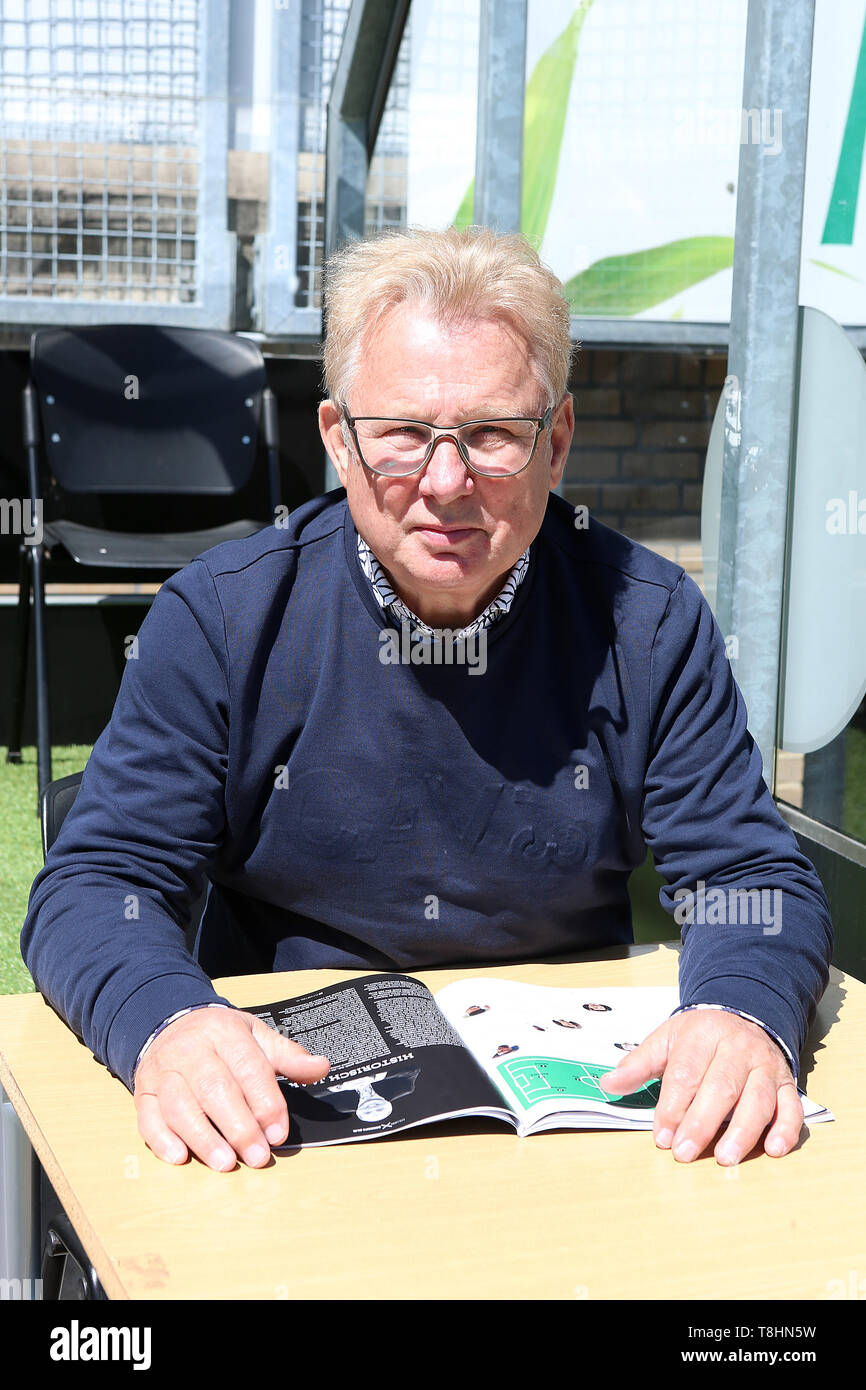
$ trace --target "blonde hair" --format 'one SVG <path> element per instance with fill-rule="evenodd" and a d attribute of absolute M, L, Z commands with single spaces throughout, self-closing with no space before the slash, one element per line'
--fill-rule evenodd
<path fill-rule="evenodd" d="M 325 268 L 324 291 L 326 334 L 324 349 L 324 388 L 333 402 L 346 401 L 359 365 L 363 338 L 391 308 L 408 300 L 431 313 L 440 323 L 450 324 L 478 319 L 503 319 L 526 339 L 534 372 L 551 405 L 557 405 L 566 390 L 571 360 L 570 309 L 559 280 L 542 262 L 529 241 L 519 234 L 498 234 L 486 227 L 475 226 L 464 228 L 390 230 L 373 238 L 347 243 L 330 257 Z"/>

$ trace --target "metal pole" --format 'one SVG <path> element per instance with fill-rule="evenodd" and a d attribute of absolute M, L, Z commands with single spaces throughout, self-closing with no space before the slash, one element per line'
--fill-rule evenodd
<path fill-rule="evenodd" d="M 202 28 L 199 59 L 202 95 L 198 110 L 198 130 L 200 171 L 196 255 L 197 298 L 202 306 L 208 326 L 229 329 L 233 319 L 237 238 L 227 227 L 228 201 L 229 65 L 229 0 L 206 0 L 201 11 Z"/>
<path fill-rule="evenodd" d="M 409 0 L 352 0 L 328 103 L 326 149 L 325 258 L 346 240 L 359 239 L 364 236 L 366 188 L 369 166 L 409 10 Z M 336 470 L 326 454 L 324 461 L 324 489 L 331 490 L 340 485 Z"/>
<path fill-rule="evenodd" d="M 798 358 L 798 297 L 808 110 L 815 0 L 749 0 L 745 61 L 728 371 L 733 378 L 729 418 L 726 424 L 722 483 L 717 612 L 723 635 L 736 638 L 732 668 L 748 705 L 750 730 L 762 754 L 765 778 L 772 787 L 777 722 L 783 588 L 791 456 L 795 422 Z"/>
<path fill-rule="evenodd" d="M 269 157 L 268 203 L 268 229 L 257 265 L 258 284 L 257 289 L 258 327 L 268 335 L 292 330 L 297 284 L 297 268 L 299 75 L 301 56 L 301 0 L 292 0 L 291 5 L 275 9 L 271 15 L 270 103 L 272 136 Z"/>
<path fill-rule="evenodd" d="M 409 10 L 409 0 L 352 0 L 329 98 L 327 116 L 325 232 L 325 256 L 343 242 L 364 236 L 364 214 L 368 170 Z"/>
<path fill-rule="evenodd" d="M 526 48 L 527 0 L 481 0 L 475 178 L 473 215 L 475 223 L 502 232 L 519 231 L 521 222 L 523 133 Z"/>

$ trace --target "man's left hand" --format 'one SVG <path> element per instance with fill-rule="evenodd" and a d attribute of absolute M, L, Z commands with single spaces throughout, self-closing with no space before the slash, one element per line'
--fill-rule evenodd
<path fill-rule="evenodd" d="M 675 1159 L 687 1163 L 701 1154 L 711 1143 L 728 1117 L 730 1121 L 712 1151 L 721 1165 L 735 1165 L 755 1148 L 765 1130 L 764 1151 L 771 1156 L 784 1156 L 798 1143 L 804 1113 L 792 1072 L 782 1052 L 761 1027 L 732 1013 L 715 1010 L 695 1010 L 674 1015 L 647 1037 L 644 1042 L 599 1083 L 616 1095 L 632 1093 L 652 1078 L 663 1079 L 652 1130 L 657 1147 L 671 1148 Z"/>

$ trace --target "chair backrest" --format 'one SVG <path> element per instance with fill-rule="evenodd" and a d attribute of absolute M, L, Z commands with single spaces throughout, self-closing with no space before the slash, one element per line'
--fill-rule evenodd
<path fill-rule="evenodd" d="M 74 802 L 82 781 L 83 772 L 79 771 L 63 778 L 54 780 L 45 787 L 40 798 L 40 819 L 41 823 L 43 858 L 47 857 L 48 852 L 56 839 L 64 821 Z M 209 897 L 210 882 L 206 879 L 201 894 L 192 907 L 189 925 L 185 930 L 184 935 L 188 949 L 193 952 L 199 924 Z"/>
<path fill-rule="evenodd" d="M 84 774 L 80 771 L 53 781 L 44 788 L 40 801 L 40 812 L 43 858 L 47 856 L 49 850 L 57 837 L 64 820 L 76 797 Z"/>
<path fill-rule="evenodd" d="M 31 341 L 31 378 L 37 390 L 45 455 L 53 475 L 64 490 L 77 493 L 178 494 L 234 494 L 247 484 L 255 461 L 262 393 L 266 386 L 265 366 L 257 345 L 229 333 L 149 325 L 100 325 L 84 328 L 54 328 L 35 331 Z"/>

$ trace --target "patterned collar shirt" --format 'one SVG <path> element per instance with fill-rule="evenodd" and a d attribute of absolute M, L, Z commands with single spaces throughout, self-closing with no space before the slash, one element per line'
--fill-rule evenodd
<path fill-rule="evenodd" d="M 406 624 L 428 637 L 437 637 L 442 630 L 432 628 L 411 611 L 396 594 L 383 568 L 359 533 L 357 544 L 359 560 L 363 571 L 370 583 L 377 603 L 400 625 Z M 527 547 L 512 568 L 500 592 L 471 623 L 451 635 L 454 641 L 462 641 L 487 628 L 510 610 L 518 588 L 525 578 L 529 568 L 530 551 Z"/>

